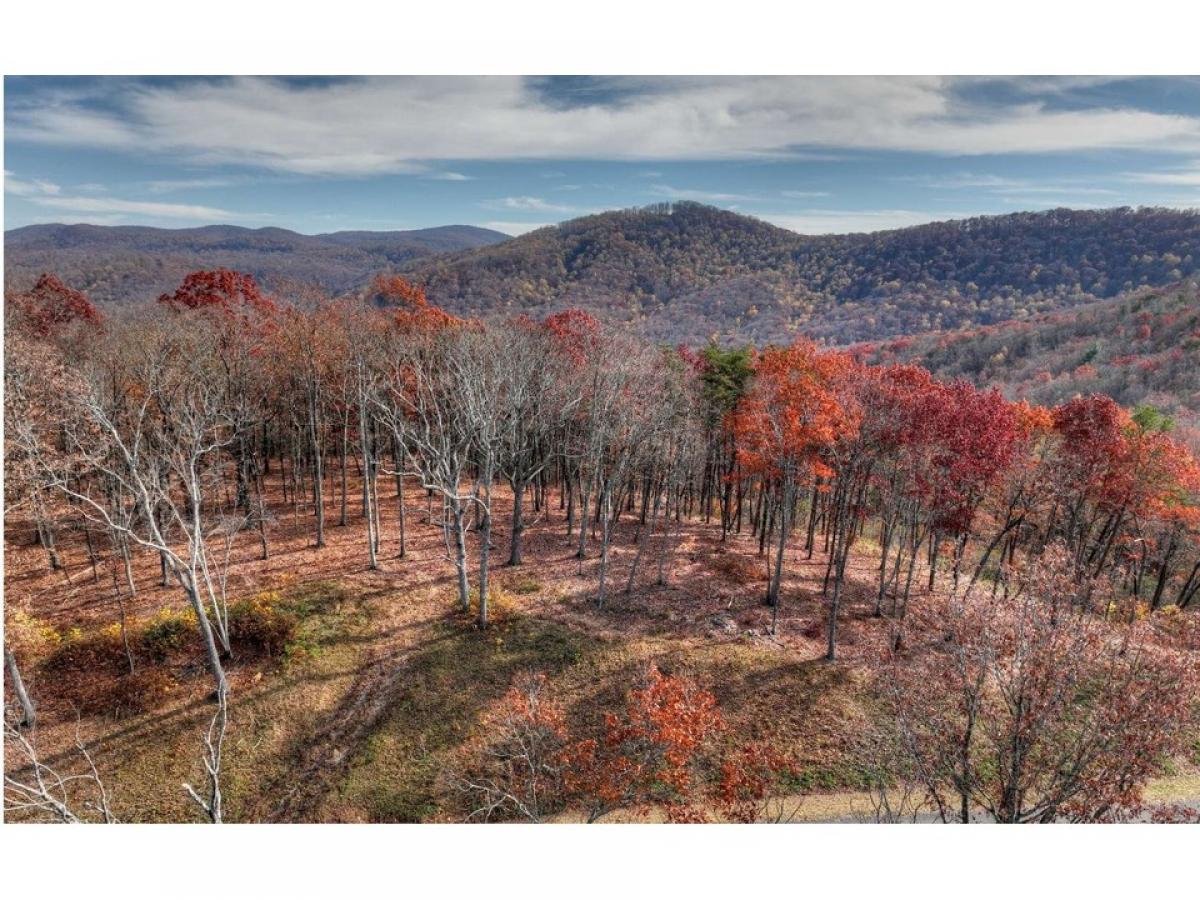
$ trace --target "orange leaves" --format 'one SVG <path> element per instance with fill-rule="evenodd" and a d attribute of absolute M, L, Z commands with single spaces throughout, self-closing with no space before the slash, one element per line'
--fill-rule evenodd
<path fill-rule="evenodd" d="M 593 818 L 622 807 L 641 807 L 656 800 L 677 806 L 688 799 L 694 784 L 692 768 L 699 753 L 724 727 L 713 695 L 683 676 L 667 676 L 651 665 L 646 685 L 630 693 L 624 715 L 607 714 L 603 740 L 587 739 L 566 748 L 564 758 L 567 789 L 591 806 Z"/>
<path fill-rule="evenodd" d="M 12 298 L 13 303 L 24 316 L 28 327 L 36 336 L 42 338 L 55 335 L 72 323 L 81 322 L 94 327 L 102 324 L 103 318 L 100 312 L 83 292 L 70 288 L 55 275 L 46 273 L 40 277 L 32 290 L 26 294 L 18 294 Z"/>
<path fill-rule="evenodd" d="M 196 309 L 215 308 L 225 313 L 254 312 L 269 316 L 277 311 L 277 305 L 263 294 L 253 276 L 224 269 L 207 271 L 196 271 L 187 275 L 179 288 L 172 294 L 160 295 L 158 302 L 176 309 Z"/>
<path fill-rule="evenodd" d="M 856 418 L 844 403 L 844 397 L 839 389 L 856 366 L 847 354 L 823 351 L 810 341 L 799 340 L 787 348 L 769 347 L 760 354 L 755 367 L 754 382 L 733 413 L 732 426 L 738 438 L 740 461 L 749 471 L 770 476 L 800 477 L 812 473 L 821 452 L 830 446 L 840 435 L 856 426 Z"/>
<path fill-rule="evenodd" d="M 427 333 L 464 324 L 462 320 L 429 303 L 424 288 L 410 282 L 398 275 L 378 274 L 371 285 L 368 295 L 376 305 L 395 309 L 394 322 L 400 331 L 406 333 Z"/>
<path fill-rule="evenodd" d="M 570 309 L 551 315 L 544 320 L 543 327 L 553 336 L 555 345 L 574 363 L 581 364 L 587 360 L 598 347 L 602 334 L 602 324 L 594 317 L 580 309 Z"/>
<path fill-rule="evenodd" d="M 523 675 L 501 700 L 501 713 L 491 721 L 515 725 L 527 730 L 543 732 L 545 736 L 563 738 L 566 734 L 564 713 L 561 706 L 544 696 L 546 675 L 540 673 Z"/>
<path fill-rule="evenodd" d="M 764 742 L 755 742 L 746 745 L 728 756 L 721 766 L 718 799 L 727 817 L 736 822 L 751 823 L 759 819 L 763 802 L 769 798 L 771 791 L 785 774 L 795 775 L 799 772 L 794 761 Z"/>

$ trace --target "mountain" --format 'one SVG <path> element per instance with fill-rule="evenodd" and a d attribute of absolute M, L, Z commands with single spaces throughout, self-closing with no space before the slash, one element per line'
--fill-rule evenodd
<path fill-rule="evenodd" d="M 100 302 L 150 298 L 177 285 L 188 270 L 221 266 L 251 272 L 269 286 L 284 279 L 313 282 L 334 293 L 359 291 L 378 270 L 394 269 L 425 285 L 432 301 L 455 313 L 480 316 L 525 313 L 538 316 L 574 306 L 633 326 L 653 338 L 673 342 L 785 342 L 800 332 L 834 344 L 990 324 L 1070 308 L 1146 286 L 1162 286 L 1188 277 L 1200 269 L 1200 213 L 1164 209 L 1060 210 L 967 219 L 868 234 L 805 236 L 741 215 L 692 202 L 594 214 L 507 240 L 497 232 L 459 226 L 415 232 L 352 232 L 307 236 L 280 229 L 248 229 L 225 226 L 179 230 L 85 226 L 33 226 L 6 233 L 9 283 L 26 287 L 43 271 L 53 271 Z"/>
<path fill-rule="evenodd" d="M 371 274 L 435 254 L 478 247 L 508 239 L 503 233 L 469 226 L 451 226 L 409 231 L 382 232 L 352 231 L 308 236 L 278 228 L 251 229 L 225 225 L 183 229 L 163 229 L 144 227 L 47 224 L 14 229 L 5 233 L 6 283 L 27 288 L 43 271 L 52 271 L 99 302 L 108 303 L 153 298 L 176 287 L 188 272 L 201 268 L 225 267 L 253 274 L 268 287 L 284 279 L 312 282 L 333 293 L 352 290 Z"/>
<path fill-rule="evenodd" d="M 779 342 L 801 332 L 836 344 L 1020 318 L 1116 295 L 1143 285 L 1162 285 L 1189 275 L 1200 267 L 1200 213 L 1160 209 L 1064 210 L 966 219 L 869 234 L 803 236 L 746 216 L 693 203 L 677 203 L 594 215 L 539 230 L 500 244 L 410 263 L 411 276 L 425 284 L 432 301 L 458 313 L 550 312 L 572 306 L 635 324 L 651 336 L 670 341 L 702 342 L 712 336 L 731 341 Z"/>
<path fill-rule="evenodd" d="M 1129 408 L 1149 403 L 1175 418 L 1200 446 L 1200 281 L 1189 280 L 1161 288 L 1144 289 L 1063 312 L 1035 316 L 1027 320 L 948 333 L 915 336 L 862 347 L 869 362 L 916 361 L 942 378 L 964 378 L 981 385 L 995 385 L 1011 398 L 1025 398 L 1048 406 L 1080 394 L 1105 393 Z"/>

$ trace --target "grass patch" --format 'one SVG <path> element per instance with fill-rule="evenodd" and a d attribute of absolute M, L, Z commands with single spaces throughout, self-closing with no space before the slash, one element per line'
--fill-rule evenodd
<path fill-rule="evenodd" d="M 529 576 L 511 578 L 505 581 L 504 586 L 506 590 L 514 594 L 521 595 L 529 595 L 541 592 L 543 585 L 534 578 Z"/>
<path fill-rule="evenodd" d="M 356 815 L 373 822 L 418 822 L 445 817 L 454 800 L 448 775 L 457 769 L 484 711 L 504 694 L 518 673 L 530 670 L 555 674 L 582 664 L 603 646 L 599 641 L 557 624 L 511 613 L 485 632 L 475 631 L 452 619 L 437 624 L 425 645 L 405 666 L 403 692 L 397 697 L 385 722 L 361 748 L 336 796 L 329 801 L 334 809 L 355 809 Z"/>

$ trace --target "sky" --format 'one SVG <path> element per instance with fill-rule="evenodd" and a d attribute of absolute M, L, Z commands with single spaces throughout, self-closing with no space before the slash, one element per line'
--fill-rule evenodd
<path fill-rule="evenodd" d="M 191 227 L 214 223 L 286 228 L 308 234 L 345 230 L 398 230 L 464 223 L 516 234 L 591 212 L 691 199 L 753 216 L 802 233 L 872 231 L 948 219 L 1025 210 L 1135 206 L 1200 207 L 1200 77 L 393 77 L 5 77 L 5 228 L 52 222 Z"/>

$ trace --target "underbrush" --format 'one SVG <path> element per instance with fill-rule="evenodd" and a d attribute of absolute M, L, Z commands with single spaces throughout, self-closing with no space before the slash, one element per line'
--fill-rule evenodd
<path fill-rule="evenodd" d="M 518 577 L 511 577 L 505 580 L 504 584 L 504 588 L 512 593 L 520 595 L 528 595 L 537 593 L 542 590 L 542 584 L 532 577 L 527 575 Z"/>
<path fill-rule="evenodd" d="M 738 584 L 757 582 L 765 582 L 767 578 L 766 564 L 763 560 L 759 560 L 732 552 L 718 552 L 711 555 L 708 566 L 715 572 Z"/>
<path fill-rule="evenodd" d="M 63 630 L 19 613 L 13 616 L 9 626 L 23 655 L 36 661 L 40 694 L 73 702 L 82 713 L 123 716 L 151 710 L 175 693 L 184 679 L 196 675 L 198 659 L 203 654 L 197 617 L 192 610 L 163 608 L 147 618 L 127 617 L 124 630 L 118 622 L 90 628 L 71 627 Z M 265 591 L 237 600 L 229 606 L 230 667 L 270 659 L 286 664 L 320 654 L 324 646 L 345 632 L 350 615 L 367 616 L 369 609 L 350 601 L 350 594 L 336 582 L 315 582 Z"/>

